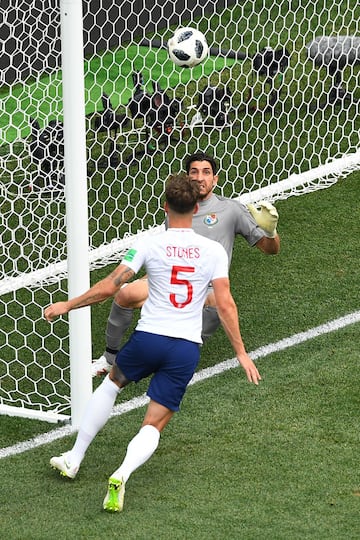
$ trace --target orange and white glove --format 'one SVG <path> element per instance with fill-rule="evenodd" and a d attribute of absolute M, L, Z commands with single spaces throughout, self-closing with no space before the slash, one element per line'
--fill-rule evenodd
<path fill-rule="evenodd" d="M 258 209 L 252 204 L 247 205 L 248 209 L 258 225 L 265 231 L 268 237 L 273 238 L 277 235 L 277 226 L 279 217 L 278 213 L 276 209 L 270 202 L 266 201 L 261 201 L 256 204 L 260 208 Z"/>

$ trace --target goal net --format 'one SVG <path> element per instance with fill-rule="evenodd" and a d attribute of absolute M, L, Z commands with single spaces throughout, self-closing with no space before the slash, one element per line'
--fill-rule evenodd
<path fill-rule="evenodd" d="M 185 156 L 199 150 L 212 154 L 219 164 L 218 193 L 247 202 L 265 199 L 273 201 L 327 187 L 360 167 L 360 150 L 358 125 L 360 42 L 360 4 L 346 1 L 291 3 L 284 0 L 245 1 L 201 0 L 194 6 L 168 0 L 154 0 L 152 5 L 127 1 L 110 3 L 83 2 L 84 67 L 83 74 L 85 98 L 87 197 L 89 252 L 89 269 L 96 270 L 119 260 L 137 234 L 154 234 L 162 228 L 164 183 L 171 172 L 182 170 Z M 43 307 L 68 295 L 68 259 L 64 156 L 64 124 L 60 0 L 1 1 L 3 49 L 0 58 L 1 95 L 0 138 L 1 191 L 0 210 L 0 297 L 0 412 L 57 421 L 70 418 L 69 324 L 64 318 L 51 325 L 43 320 Z M 193 25 L 205 34 L 211 54 L 201 65 L 190 69 L 177 68 L 169 59 L 166 45 L 175 28 Z"/>

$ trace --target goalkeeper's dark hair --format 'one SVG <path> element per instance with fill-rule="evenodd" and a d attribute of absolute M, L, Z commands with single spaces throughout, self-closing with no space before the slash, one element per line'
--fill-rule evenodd
<path fill-rule="evenodd" d="M 191 179 L 184 173 L 176 174 L 170 176 L 166 184 L 165 193 L 165 197 L 170 209 L 179 214 L 185 214 L 191 212 L 194 208 L 200 196 L 200 188 L 198 182 L 189 180 Z"/>
<path fill-rule="evenodd" d="M 196 161 L 208 161 L 211 166 L 213 174 L 216 175 L 218 168 L 217 164 L 214 158 L 203 152 L 197 152 L 185 158 L 185 170 L 188 175 L 191 167 L 191 164 Z"/>

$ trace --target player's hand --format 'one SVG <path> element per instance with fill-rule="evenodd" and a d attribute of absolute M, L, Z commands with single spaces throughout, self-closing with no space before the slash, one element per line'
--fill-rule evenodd
<path fill-rule="evenodd" d="M 261 379 L 261 376 L 256 366 L 249 356 L 246 354 L 237 357 L 240 364 L 243 368 L 246 374 L 248 381 L 253 383 L 257 385 Z"/>
<path fill-rule="evenodd" d="M 44 316 L 47 321 L 52 322 L 55 317 L 66 314 L 69 311 L 68 302 L 64 301 L 62 302 L 58 302 L 51 305 L 47 307 L 44 311 Z"/>
<path fill-rule="evenodd" d="M 260 201 L 258 205 L 260 209 L 256 208 L 253 204 L 248 204 L 247 206 L 251 214 L 255 220 L 258 225 L 265 231 L 270 238 L 274 238 L 277 233 L 277 226 L 279 217 L 278 213 L 276 209 L 270 202 L 266 201 Z"/>

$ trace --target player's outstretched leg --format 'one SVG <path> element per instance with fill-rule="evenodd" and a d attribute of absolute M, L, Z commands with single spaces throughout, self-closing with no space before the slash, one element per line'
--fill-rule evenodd
<path fill-rule="evenodd" d="M 123 390 L 115 382 L 111 380 L 108 374 L 92 395 L 86 407 L 76 439 L 75 443 L 71 450 L 58 456 L 50 458 L 50 466 L 58 470 L 62 476 L 74 479 L 89 446 L 96 435 L 105 424 L 110 416 L 113 406 L 118 395 Z"/>
<path fill-rule="evenodd" d="M 213 306 L 204 306 L 203 310 L 202 325 L 202 332 L 201 336 L 203 341 L 204 342 L 212 336 L 220 325 L 221 323 L 217 312 L 217 308 Z"/>
<path fill-rule="evenodd" d="M 129 442 L 125 458 L 119 468 L 113 473 L 109 479 L 107 492 L 103 502 L 103 506 L 104 510 L 112 512 L 119 512 L 123 509 L 125 489 L 125 483 L 133 472 L 150 458 L 158 447 L 160 436 L 160 432 L 153 425 L 144 425 L 139 431 L 135 437 Z"/>
<path fill-rule="evenodd" d="M 129 328 L 131 324 L 133 316 L 133 310 L 141 308 L 148 295 L 148 285 L 147 276 L 145 276 L 121 287 L 114 299 L 111 309 L 107 324 L 106 335 L 106 350 L 102 356 L 98 359 L 93 361 L 92 366 L 92 376 L 104 374 L 110 371 L 111 365 L 114 363 L 116 355 L 120 347 L 121 341 L 125 333 Z"/>
<path fill-rule="evenodd" d="M 130 326 L 133 318 L 133 310 L 134 309 L 120 306 L 114 301 L 113 302 L 107 323 L 106 334 L 106 351 L 97 359 L 92 361 L 91 372 L 93 377 L 104 375 L 109 372 L 114 362 L 123 336 Z"/>

